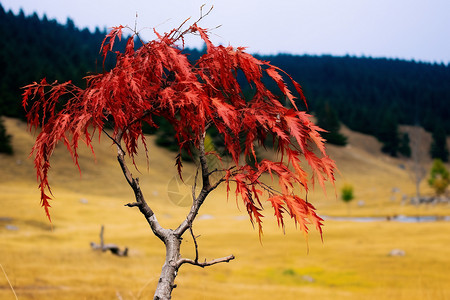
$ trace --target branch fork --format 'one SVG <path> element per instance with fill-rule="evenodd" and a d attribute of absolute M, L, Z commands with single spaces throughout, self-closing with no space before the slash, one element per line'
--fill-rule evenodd
<path fill-rule="evenodd" d="M 153 211 L 146 201 L 140 188 L 138 178 L 133 177 L 125 161 L 125 152 L 121 146 L 123 132 L 119 131 L 115 137 L 108 136 L 117 145 L 117 158 L 123 173 L 128 183 L 134 192 L 136 201 L 125 204 L 128 207 L 138 207 L 142 214 L 143 214 L 154 233 L 166 245 L 166 259 L 162 269 L 160 278 L 155 293 L 154 299 L 170 299 L 171 292 L 176 286 L 174 283 L 179 268 L 184 264 L 191 264 L 202 268 L 216 264 L 230 261 L 236 258 L 234 255 L 218 258 L 208 261 L 199 262 L 199 258 L 197 238 L 193 233 L 192 224 L 198 214 L 199 210 L 209 193 L 215 189 L 224 180 L 223 178 L 211 185 L 210 177 L 214 172 L 209 171 L 205 153 L 204 141 L 206 132 L 203 132 L 199 137 L 199 155 L 202 187 L 199 194 L 195 196 L 195 189 L 197 182 L 197 171 L 195 185 L 192 193 L 193 199 L 191 208 L 184 221 L 175 230 L 163 228 L 158 221 Z M 195 248 L 195 259 L 181 257 L 180 251 L 182 236 L 188 229 L 193 239 Z"/>

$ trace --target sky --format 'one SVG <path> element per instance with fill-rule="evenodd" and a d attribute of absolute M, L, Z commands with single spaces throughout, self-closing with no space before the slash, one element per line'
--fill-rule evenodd
<path fill-rule="evenodd" d="M 93 30 L 97 27 L 102 29 L 120 25 L 128 25 L 139 30 L 141 35 L 147 40 L 155 38 L 153 28 L 162 33 L 178 27 L 184 20 L 191 17 L 187 24 L 191 24 L 200 17 L 200 7 L 204 4 L 203 13 L 214 7 L 210 14 L 199 22 L 200 27 L 213 29 L 210 36 L 213 43 L 237 47 L 244 46 L 249 53 L 268 54 L 282 53 L 320 55 L 327 54 L 341 56 L 345 55 L 356 56 L 397 58 L 401 59 L 450 64 L 450 0 L 258 0 L 129 0 L 123 1 L 107 0 L 0 0 L 5 10 L 11 10 L 16 14 L 21 7 L 27 15 L 37 12 L 40 17 L 45 13 L 49 19 L 54 19 L 65 24 L 68 17 L 72 19 L 77 27 Z M 186 41 L 186 47 L 201 47 L 201 40 L 194 36 Z"/>

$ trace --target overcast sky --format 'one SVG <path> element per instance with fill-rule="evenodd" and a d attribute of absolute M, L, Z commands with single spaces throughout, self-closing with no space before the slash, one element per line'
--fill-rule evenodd
<path fill-rule="evenodd" d="M 347 55 L 398 58 L 409 60 L 450 63 L 450 0 L 264 0 L 201 0 L 123 0 L 0 0 L 5 10 L 12 9 L 16 14 L 21 7 L 27 15 L 36 11 L 41 18 L 45 12 L 49 19 L 55 19 L 64 24 L 69 16 L 79 28 L 87 27 L 92 30 L 97 26 L 101 29 L 119 25 L 129 25 L 134 27 L 137 12 L 137 29 L 148 28 L 141 31 L 146 39 L 154 38 L 152 28 L 156 27 L 157 31 L 164 32 L 179 26 L 188 16 L 197 21 L 200 14 L 200 5 L 205 4 L 204 11 L 214 5 L 213 11 L 200 23 L 200 27 L 213 28 L 221 24 L 221 27 L 213 31 L 211 38 L 217 44 L 248 47 L 249 53 L 272 54 L 278 53 Z M 200 47 L 199 40 L 188 40 L 187 46 Z"/>

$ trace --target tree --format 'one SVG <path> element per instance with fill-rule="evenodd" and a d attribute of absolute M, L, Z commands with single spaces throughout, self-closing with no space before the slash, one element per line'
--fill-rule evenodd
<path fill-rule="evenodd" d="M 383 144 L 381 151 L 391 156 L 396 157 L 398 151 L 400 140 L 399 141 L 398 123 L 395 116 L 390 112 L 388 112 L 383 116 L 377 135 L 378 138 Z"/>
<path fill-rule="evenodd" d="M 439 159 L 434 159 L 432 167 L 430 173 L 430 177 L 428 181 L 429 185 L 433 188 L 438 196 L 444 194 L 447 188 L 450 183 L 450 174 L 448 170 L 446 168 L 443 162 Z"/>
<path fill-rule="evenodd" d="M 433 131 L 432 136 L 433 139 L 430 150 L 430 154 L 433 159 L 439 159 L 443 161 L 444 162 L 448 162 L 449 152 L 447 144 L 446 132 L 444 126 L 443 128 L 442 122 L 437 122 Z"/>
<path fill-rule="evenodd" d="M 342 186 L 341 191 L 341 198 L 343 202 L 347 203 L 349 210 L 349 206 L 350 202 L 354 199 L 354 191 L 353 186 L 349 184 L 346 184 Z"/>
<path fill-rule="evenodd" d="M 339 132 L 341 125 L 336 111 L 332 108 L 328 102 L 324 102 L 326 103 L 317 110 L 317 122 L 318 126 L 319 126 L 327 131 L 321 135 L 326 139 L 328 143 L 337 145 L 341 146 L 345 146 L 347 143 L 347 137 Z"/>
<path fill-rule="evenodd" d="M 410 178 L 414 181 L 416 189 L 416 197 L 419 201 L 420 197 L 420 184 L 426 176 L 427 172 L 424 166 L 424 162 L 423 162 L 425 154 L 423 152 L 422 148 L 422 144 L 423 128 L 417 125 L 412 128 L 410 133 L 411 137 L 411 160 L 409 166 L 410 173 Z"/>
<path fill-rule="evenodd" d="M 405 157 L 411 157 L 411 151 L 410 142 L 410 138 L 408 133 L 403 133 L 402 136 L 398 150 L 401 155 Z"/>
<path fill-rule="evenodd" d="M 0 118 L 0 153 L 4 153 L 9 155 L 13 154 L 13 149 L 11 143 L 11 135 L 8 134 L 4 125 L 3 120 L 4 119 Z"/>
<path fill-rule="evenodd" d="M 283 76 L 290 80 L 295 88 L 299 98 L 305 101 L 300 85 L 278 67 L 257 59 L 240 48 L 214 46 L 208 38 L 208 31 L 198 26 L 196 22 L 185 30 L 179 28 L 162 35 L 155 31 L 157 38 L 144 44 L 135 30 L 129 39 L 124 52 L 116 52 L 116 65 L 111 71 L 86 77 L 86 88 L 82 89 L 69 82 L 48 84 L 45 79 L 24 87 L 23 100 L 30 129 L 42 127 L 32 150 L 41 194 L 41 204 L 50 220 L 50 185 L 48 179 L 51 156 L 58 142 L 63 142 L 78 167 L 78 147 L 81 139 L 94 152 L 91 142 L 95 132 L 108 137 L 117 146 L 117 158 L 126 180 L 134 192 L 135 200 L 125 206 L 137 207 L 147 221 L 154 234 L 165 244 L 166 258 L 155 293 L 155 299 L 170 299 L 176 275 L 183 263 L 204 267 L 234 259 L 234 255 L 203 262 L 199 260 L 196 242 L 192 226 L 200 208 L 210 193 L 223 183 L 229 192 L 234 187 L 236 196 L 242 200 L 252 223 L 258 226 L 260 238 L 262 234 L 263 198 L 272 206 L 279 226 L 284 228 L 284 216 L 288 214 L 306 235 L 310 223 L 321 233 L 322 219 L 316 214 L 314 206 L 293 191 L 298 187 L 306 194 L 312 181 L 316 180 L 322 185 L 328 180 L 334 183 L 335 162 L 326 154 L 323 140 L 320 135 L 321 129 L 309 120 L 309 115 L 297 109 L 294 96 L 285 83 Z M 154 121 L 155 117 L 164 118 L 173 126 L 179 153 L 175 161 L 179 175 L 182 179 L 182 150 L 191 153 L 195 148 L 198 167 L 195 184 L 201 186 L 200 193 L 193 188 L 191 207 L 185 218 L 176 229 L 163 228 L 141 190 L 138 178 L 134 177 L 127 161 L 134 163 L 139 139 L 143 142 L 145 155 L 149 155 L 142 129 L 143 123 L 151 127 L 157 127 Z M 226 152 L 232 163 L 213 169 L 208 165 L 208 156 L 221 157 L 219 153 L 205 151 L 205 138 L 209 129 L 216 129 L 222 135 Z M 184 35 L 197 33 L 205 43 L 208 51 L 192 64 L 176 45 L 184 41 Z M 280 155 L 279 159 L 257 161 L 255 147 L 263 144 L 268 136 L 273 136 L 275 149 Z M 124 26 L 117 26 L 106 36 L 100 48 L 104 58 L 112 52 L 116 39 L 121 39 Z M 188 231 L 193 236 L 196 253 L 195 259 L 181 257 L 180 248 L 182 236 Z M 263 75 L 275 81 L 284 97 L 288 98 L 294 108 L 285 108 L 276 97 L 263 83 Z M 242 72 L 255 91 L 251 100 L 244 99 L 237 77 L 238 72 Z M 301 164 L 302 156 L 312 170 L 312 179 L 309 179 Z M 262 180 L 263 173 L 272 176 L 272 185 Z M 137 50 L 134 41 L 142 42 Z M 242 145 L 239 137 L 246 137 Z"/>

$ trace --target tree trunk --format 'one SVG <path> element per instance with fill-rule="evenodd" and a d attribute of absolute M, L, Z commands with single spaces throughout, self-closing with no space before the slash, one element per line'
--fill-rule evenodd
<path fill-rule="evenodd" d="M 172 291 L 176 286 L 174 283 L 179 267 L 178 262 L 181 257 L 180 252 L 181 239 L 174 234 L 172 230 L 170 230 L 164 240 L 166 248 L 166 258 L 165 260 L 154 296 L 154 300 L 162 300 L 171 299 L 171 295 Z"/>
<path fill-rule="evenodd" d="M 125 206 L 132 207 L 138 207 L 140 211 L 145 217 L 153 232 L 160 240 L 164 242 L 166 249 L 166 257 L 154 296 L 154 300 L 162 300 L 171 299 L 172 290 L 177 286 L 174 283 L 178 270 L 181 265 L 186 263 L 202 267 L 210 266 L 218 263 L 227 262 L 234 259 L 234 254 L 229 256 L 202 262 L 198 262 L 198 251 L 196 239 L 192 231 L 192 224 L 200 208 L 208 194 L 218 186 L 222 182 L 226 180 L 223 178 L 211 186 L 209 179 L 210 174 L 208 168 L 205 156 L 204 143 L 205 131 L 200 139 L 200 162 L 202 169 L 202 179 L 203 181 L 202 190 L 197 197 L 193 191 L 193 202 L 191 209 L 186 218 L 175 231 L 170 229 L 166 229 L 161 226 L 156 218 L 153 211 L 148 205 L 141 191 L 138 178 L 133 177 L 124 160 L 125 153 L 120 144 L 123 133 L 119 132 L 117 136 L 113 141 L 116 143 L 118 151 L 118 160 L 127 181 L 135 193 L 136 202 L 126 204 Z M 181 257 L 180 248 L 183 235 L 189 228 L 194 242 L 196 254 L 195 260 Z"/>

